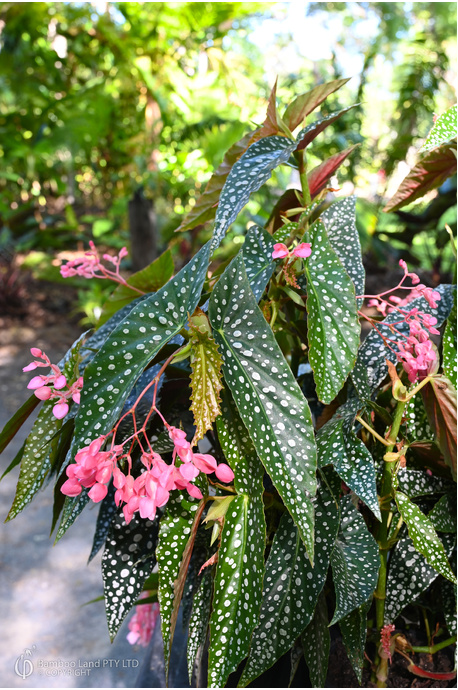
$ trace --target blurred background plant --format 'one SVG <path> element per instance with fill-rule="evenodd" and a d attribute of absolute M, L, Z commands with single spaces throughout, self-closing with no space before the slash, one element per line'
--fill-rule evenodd
<path fill-rule="evenodd" d="M 456 50 L 456 4 L 451 2 L 269 3 L 5 2 L 0 4 L 0 136 L 0 243 L 3 301 L 19 298 L 25 288 L 16 267 L 27 268 L 38 279 L 60 282 L 59 262 L 86 247 L 90 238 L 109 249 L 138 244 L 138 234 L 149 237 L 125 268 L 139 270 L 169 244 L 178 267 L 209 237 L 209 224 L 175 234 L 214 171 L 219 166 L 227 149 L 263 120 L 269 91 L 278 75 L 278 101 L 285 103 L 322 81 L 354 76 L 322 109 L 322 115 L 358 100 L 362 105 L 335 122 L 313 145 L 310 166 L 354 144 L 361 144 L 343 164 L 333 184 L 343 194 L 358 193 L 359 229 L 368 261 L 381 270 L 394 266 L 401 257 L 428 273 L 431 284 L 447 278 L 455 261 L 444 223 L 456 230 L 456 178 L 405 210 L 383 215 L 381 208 L 406 174 L 433 122 L 434 113 L 441 114 L 455 102 Z M 283 168 L 254 197 L 233 226 L 220 257 L 225 258 L 242 242 L 247 223 L 267 221 L 266 212 L 284 184 L 294 186 L 296 171 Z M 78 307 L 86 323 L 95 323 L 109 286 L 73 280 Z"/>

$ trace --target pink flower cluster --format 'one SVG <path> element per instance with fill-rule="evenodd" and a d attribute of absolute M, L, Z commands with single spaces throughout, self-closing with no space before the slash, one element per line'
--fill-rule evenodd
<path fill-rule="evenodd" d="M 385 658 L 391 661 L 392 657 L 391 648 L 391 636 L 392 632 L 396 629 L 394 624 L 385 624 L 381 630 L 381 649 Z"/>
<path fill-rule="evenodd" d="M 66 378 L 62 373 L 59 367 L 51 363 L 47 355 L 38 348 L 31 348 L 31 353 L 36 359 L 27 366 L 23 368 L 24 372 L 32 371 L 41 367 L 51 368 L 52 373 L 48 375 L 38 375 L 32 378 L 28 384 L 27 388 L 34 391 L 34 395 L 41 400 L 46 400 L 55 399 L 56 403 L 53 408 L 53 414 L 57 419 L 61 419 L 66 416 L 69 410 L 69 406 L 68 402 L 71 398 L 76 404 L 80 404 L 80 394 L 83 384 L 83 378 L 81 377 L 69 385 Z"/>
<path fill-rule="evenodd" d="M 440 293 L 432 288 L 428 287 L 421 283 L 418 275 L 414 273 L 408 272 L 407 264 L 404 260 L 400 260 L 399 264 L 404 271 L 404 275 L 398 286 L 368 301 L 368 306 L 376 307 L 379 312 L 384 316 L 397 310 L 401 307 L 405 306 L 418 297 L 423 297 L 428 303 L 431 308 L 437 308 L 438 302 L 441 298 Z M 409 290 L 407 296 L 403 299 L 395 295 L 390 295 L 388 299 L 389 301 L 382 299 L 382 296 L 393 292 L 398 289 Z M 414 287 L 407 287 L 403 285 L 406 278 L 410 278 Z"/>
<path fill-rule="evenodd" d="M 107 437 L 97 438 L 88 446 L 78 451 L 75 457 L 75 464 L 69 465 L 66 470 L 68 479 L 61 488 L 62 493 L 69 496 L 78 496 L 81 492 L 83 487 L 90 488 L 88 495 L 95 502 L 101 501 L 107 494 L 109 481 L 113 475 L 113 482 L 116 489 L 115 498 L 116 506 L 124 502 L 123 511 L 126 522 L 130 522 L 137 510 L 142 518 L 154 519 L 157 508 L 166 505 L 173 489 L 186 490 L 193 498 L 202 499 L 202 492 L 191 482 L 202 472 L 209 474 L 215 473 L 219 480 L 226 483 L 233 480 L 234 475 L 230 467 L 224 464 L 218 465 L 214 457 L 208 454 L 194 453 L 184 431 L 168 425 L 169 435 L 174 444 L 173 463 L 168 465 L 160 455 L 152 450 L 142 453 L 141 460 L 146 469 L 135 479 L 131 473 L 131 457 L 127 454 L 123 454 L 123 447 L 114 445 L 109 451 L 100 451 Z M 125 457 L 128 467 L 127 475 L 118 466 L 118 462 Z M 176 457 L 182 462 L 178 467 L 175 463 Z"/>
<path fill-rule="evenodd" d="M 155 603 L 137 605 L 134 614 L 128 624 L 129 632 L 127 636 L 128 642 L 132 645 L 137 644 L 143 647 L 147 647 L 153 635 L 159 613 L 159 605 L 156 601 Z M 146 591 L 140 596 L 140 600 L 150 596 L 150 592 Z"/>
<path fill-rule="evenodd" d="M 103 254 L 102 258 L 114 266 L 115 271 L 112 271 L 102 264 L 99 253 L 94 243 L 90 241 L 90 250 L 85 253 L 84 257 L 80 257 L 68 262 L 61 267 L 60 271 L 62 276 L 66 278 L 77 276 L 88 278 L 95 278 L 110 279 L 126 285 L 126 281 L 119 275 L 121 259 L 128 255 L 127 247 L 123 247 L 119 252 L 117 256 L 111 256 L 108 254 Z"/>
<path fill-rule="evenodd" d="M 408 376 L 410 383 L 421 380 L 433 372 L 437 359 L 436 353 L 434 349 L 428 333 L 433 334 L 439 334 L 439 332 L 434 326 L 437 322 L 436 318 L 418 311 L 418 309 L 412 309 L 407 316 L 406 319 L 409 325 L 409 336 L 405 342 L 401 341 L 398 344 L 399 352 L 397 356 Z"/>
<path fill-rule="evenodd" d="M 274 246 L 274 250 L 272 254 L 272 259 L 282 259 L 288 257 L 304 258 L 308 258 L 311 254 L 311 244 L 307 243 L 301 243 L 298 245 L 290 252 L 284 243 L 275 243 Z"/>

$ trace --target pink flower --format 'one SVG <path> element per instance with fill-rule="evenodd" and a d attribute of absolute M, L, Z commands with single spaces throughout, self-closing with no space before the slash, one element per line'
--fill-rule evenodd
<path fill-rule="evenodd" d="M 395 628 L 394 624 L 385 624 L 381 630 L 381 652 L 383 653 L 383 657 L 391 661 L 392 656 L 391 649 L 391 633 L 394 632 Z"/>
<path fill-rule="evenodd" d="M 68 400 L 72 399 L 78 405 L 80 401 L 80 394 L 83 384 L 83 379 L 81 376 L 74 382 L 68 385 L 66 377 L 62 373 L 58 366 L 51 363 L 47 355 L 38 348 L 31 348 L 31 354 L 43 360 L 43 361 L 36 360 L 22 369 L 26 372 L 34 370 L 40 367 L 49 367 L 53 373 L 46 375 L 39 375 L 32 378 L 28 383 L 27 388 L 34 391 L 34 394 L 41 400 L 46 400 L 55 399 L 56 404 L 54 405 L 53 412 L 54 416 L 58 419 L 65 417 L 69 410 Z"/>
<path fill-rule="evenodd" d="M 272 254 L 272 259 L 275 259 L 284 258 L 289 255 L 289 251 L 284 243 L 278 243 L 274 244 L 274 250 Z"/>
<path fill-rule="evenodd" d="M 91 489 L 88 493 L 88 495 L 95 503 L 99 502 L 103 500 L 107 494 L 108 488 L 106 485 L 100 483 L 96 483 Z"/>
<path fill-rule="evenodd" d="M 55 405 L 54 404 L 53 410 L 53 414 L 57 419 L 61 419 L 65 417 L 67 414 L 69 410 L 69 406 L 66 402 L 62 402 Z"/>
<path fill-rule="evenodd" d="M 136 606 L 135 612 L 128 624 L 129 632 L 127 636 L 128 642 L 132 645 L 137 644 L 143 647 L 147 647 L 153 635 L 159 613 L 159 604 L 155 602 L 151 604 L 140 604 Z M 143 592 L 139 599 L 150 597 L 150 592 Z"/>
<path fill-rule="evenodd" d="M 311 254 L 311 244 L 307 243 L 301 243 L 296 247 L 294 248 L 293 253 L 296 257 L 303 258 L 308 258 Z"/>
<path fill-rule="evenodd" d="M 215 473 L 218 479 L 223 482 L 226 483 L 232 482 L 234 478 L 234 474 L 232 470 L 228 465 L 224 464 L 219 464 L 216 469 Z"/>

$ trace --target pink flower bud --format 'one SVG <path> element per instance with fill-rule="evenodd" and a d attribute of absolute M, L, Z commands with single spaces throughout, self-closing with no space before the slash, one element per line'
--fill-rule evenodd
<path fill-rule="evenodd" d="M 49 399 L 52 395 L 52 391 L 48 386 L 44 386 L 39 388 L 34 391 L 34 395 L 39 399 L 43 401 Z"/>
<path fill-rule="evenodd" d="M 27 388 L 33 390 L 42 387 L 46 381 L 46 377 L 41 376 L 37 376 L 32 378 L 30 382 L 28 383 Z"/>
<path fill-rule="evenodd" d="M 293 250 L 293 254 L 298 257 L 301 258 L 308 258 L 311 254 L 311 244 L 307 243 L 301 243 Z"/>
<path fill-rule="evenodd" d="M 234 474 L 232 470 L 228 465 L 224 464 L 219 464 L 214 472 L 219 480 L 225 483 L 231 482 L 234 478 Z"/>
<path fill-rule="evenodd" d="M 67 403 L 63 402 L 56 404 L 53 409 L 53 414 L 57 419 L 61 419 L 65 417 L 69 411 L 69 407 Z"/>
<path fill-rule="evenodd" d="M 77 404 L 80 404 L 80 398 L 81 396 L 79 392 L 77 392 L 72 395 L 72 397 L 73 401 Z"/>
<path fill-rule="evenodd" d="M 30 353 L 31 351 L 32 356 L 41 358 L 43 353 L 42 353 L 41 349 L 37 348 L 33 347 L 35 348 L 31 348 Z"/>
<path fill-rule="evenodd" d="M 88 495 L 93 501 L 97 503 L 104 499 L 107 494 L 108 490 L 107 486 L 103 484 L 97 483 L 91 489 L 88 493 Z"/>
<path fill-rule="evenodd" d="M 66 377 L 63 375 L 59 375 L 55 380 L 54 385 L 55 390 L 59 390 L 65 387 L 67 383 Z"/>
<path fill-rule="evenodd" d="M 193 497 L 197 499 L 202 499 L 202 494 L 200 490 L 194 485 L 190 483 L 188 483 L 187 487 L 186 487 L 189 494 Z"/>
<path fill-rule="evenodd" d="M 272 254 L 272 259 L 284 258 L 288 256 L 289 252 L 285 244 L 283 243 L 278 243 L 274 244 L 274 250 Z"/>
<path fill-rule="evenodd" d="M 180 466 L 179 471 L 182 476 L 187 480 L 190 481 L 196 478 L 199 474 L 199 469 L 190 462 L 184 464 Z"/>
<path fill-rule="evenodd" d="M 72 497 L 79 496 L 77 495 L 81 494 L 82 488 L 78 481 L 74 479 L 69 479 L 62 485 L 61 490 L 62 493 L 67 496 Z"/>
<path fill-rule="evenodd" d="M 37 368 L 37 364 L 34 362 L 31 363 L 22 369 L 23 372 L 26 372 L 34 370 Z"/>

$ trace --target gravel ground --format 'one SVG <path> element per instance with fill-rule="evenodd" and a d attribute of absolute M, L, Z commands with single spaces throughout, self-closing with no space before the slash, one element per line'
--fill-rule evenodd
<path fill-rule="evenodd" d="M 3 634 L 0 638 L 1 687 L 135 687 L 146 651 L 132 646 L 126 641 L 127 625 L 125 621 L 114 643 L 110 644 L 102 601 L 84 607 L 87 602 L 103 594 L 99 555 L 87 566 L 97 512 L 87 507 L 64 538 L 55 547 L 49 537 L 52 506 L 52 486 L 38 494 L 29 506 L 11 522 L 2 525 L 12 502 L 18 473 L 17 467 L 0 482 L 1 518 L 0 528 L 1 560 L 0 594 Z M 26 386 L 31 374 L 22 374 L 22 369 L 30 360 L 29 347 L 36 346 L 43 348 L 53 361 L 58 361 L 79 334 L 78 327 L 59 324 L 40 329 L 14 325 L 0 332 L 0 429 L 29 395 Z M 30 418 L 21 432 L 0 457 L 0 476 L 15 456 L 33 422 Z"/>

